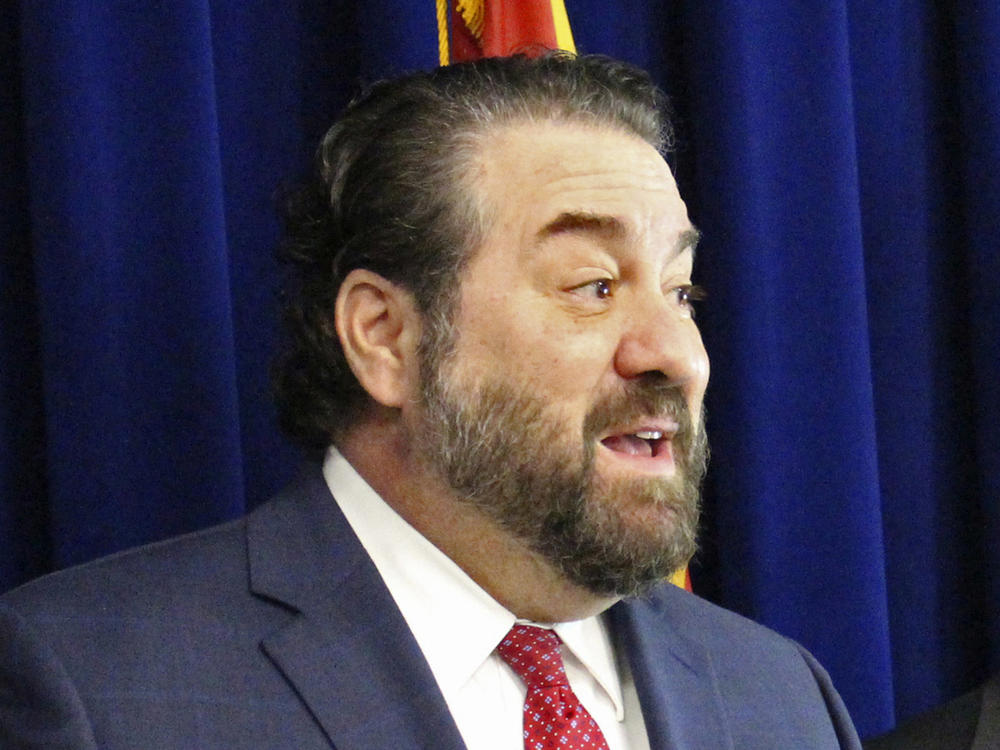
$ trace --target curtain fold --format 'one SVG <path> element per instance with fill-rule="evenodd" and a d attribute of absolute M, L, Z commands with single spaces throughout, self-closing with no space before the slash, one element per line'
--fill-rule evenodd
<path fill-rule="evenodd" d="M 693 219 L 705 235 L 695 271 L 711 296 L 698 315 L 714 368 L 707 401 L 712 450 L 702 549 L 692 568 L 696 591 L 803 642 L 830 671 L 863 735 L 872 735 L 962 692 L 1000 666 L 1000 257 L 996 249 L 1000 188 L 1000 7 L 978 0 L 956 7 L 856 0 L 661 3 L 653 0 L 565 0 L 577 49 L 626 59 L 647 68 L 673 98 L 679 138 L 672 160 Z M 0 350 L 0 590 L 52 569 L 237 516 L 281 487 L 300 458 L 276 432 L 268 390 L 268 363 L 278 337 L 275 189 L 307 166 L 315 142 L 360 85 L 386 75 L 431 66 L 438 60 L 435 2 L 302 0 L 292 5 L 240 0 L 181 0 L 168 4 L 36 0 L 0 7 Z"/>
<path fill-rule="evenodd" d="M 29 241 L 28 190 L 23 178 L 26 168 L 24 123 L 21 115 L 22 93 L 18 16 L 14 5 L 0 5 L 0 92 L 0 140 L 6 147 L 0 150 L 0 325 L 0 526 L 4 548 L 0 560 L 0 588 L 48 570 L 50 566 L 47 520 L 44 448 L 44 414 L 41 404 L 41 372 L 34 273 Z"/>
<path fill-rule="evenodd" d="M 961 239 L 969 258 L 961 283 L 957 304 L 969 307 L 971 360 L 973 371 L 972 426 L 975 436 L 975 490 L 981 512 L 982 534 L 975 549 L 968 551 L 972 565 L 983 567 L 986 602 L 1000 602 L 1000 403 L 1000 254 L 997 241 L 1000 212 L 1000 176 L 996 167 L 1000 162 L 1000 42 L 1000 13 L 991 3 L 975 2 L 964 4 L 956 14 L 954 38 L 959 41 L 956 52 L 958 115 L 960 129 L 962 189 L 959 198 L 964 227 Z M 1000 608 L 993 606 L 980 615 L 993 647 L 991 665 L 994 670 L 1000 668 Z"/>
<path fill-rule="evenodd" d="M 977 322 L 962 298 L 969 257 L 965 248 L 960 178 L 964 137 L 958 127 L 956 37 L 952 19 L 931 15 L 902 3 L 890 16 L 875 8 L 859 7 L 853 15 L 853 44 L 859 119 L 867 125 L 859 135 L 869 299 L 879 442 L 880 471 L 890 603 L 893 660 L 898 711 L 906 716 L 955 691 L 962 680 L 986 677 L 983 619 L 987 606 L 983 564 L 967 551 L 982 543 L 981 497 L 975 485 L 975 447 L 970 426 L 974 401 L 970 361 Z M 927 685 L 928 666 L 935 684 Z M 959 292 L 951 300 L 943 290 Z"/>
<path fill-rule="evenodd" d="M 220 520 L 242 509 L 242 473 L 226 231 L 224 216 L 209 9 L 206 2 L 175 3 L 167 7 L 104 6 L 67 2 L 54 9 L 42 3 L 23 5 L 22 38 L 32 52 L 32 64 L 24 66 L 24 114 L 33 253 L 39 306 L 47 443 L 48 502 L 54 565 L 86 560 L 96 553 Z"/>

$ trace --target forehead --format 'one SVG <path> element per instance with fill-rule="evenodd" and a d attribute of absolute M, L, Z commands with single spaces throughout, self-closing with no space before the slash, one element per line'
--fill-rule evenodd
<path fill-rule="evenodd" d="M 652 146 L 639 137 L 620 130 L 586 124 L 548 121 L 520 123 L 503 127 L 487 136 L 480 153 L 477 180 L 491 223 L 511 240 L 510 232 L 533 234 L 564 215 L 589 216 L 610 220 L 621 230 L 640 235 L 674 235 L 691 230 L 686 209 L 668 165 Z M 518 239 L 529 242 L 531 237 L 525 236 Z"/>

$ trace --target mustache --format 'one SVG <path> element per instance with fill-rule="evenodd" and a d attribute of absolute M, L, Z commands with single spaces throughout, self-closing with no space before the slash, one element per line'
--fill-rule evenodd
<path fill-rule="evenodd" d="M 613 427 L 647 418 L 660 418 L 669 419 L 677 423 L 678 431 L 672 440 L 684 450 L 689 449 L 701 427 L 693 423 L 690 408 L 680 386 L 667 380 L 665 376 L 655 373 L 649 373 L 634 380 L 628 381 L 617 390 L 600 399 L 589 411 L 584 422 L 584 435 L 587 443 L 591 444 L 600 435 Z"/>

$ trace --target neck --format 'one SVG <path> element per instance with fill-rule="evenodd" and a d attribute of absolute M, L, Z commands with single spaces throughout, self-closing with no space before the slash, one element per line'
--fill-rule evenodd
<path fill-rule="evenodd" d="M 430 472 L 413 452 L 409 436 L 392 414 L 378 411 L 337 440 L 338 449 L 375 491 L 414 528 L 447 555 L 490 595 L 518 618 L 545 623 L 578 620 L 600 613 L 616 602 L 617 598 L 599 596 L 570 582 L 544 558 L 526 547 L 473 506 L 456 497 L 449 486 Z"/>

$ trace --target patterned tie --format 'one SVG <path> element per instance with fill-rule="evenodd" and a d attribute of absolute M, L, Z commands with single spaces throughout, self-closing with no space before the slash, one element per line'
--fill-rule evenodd
<path fill-rule="evenodd" d="M 559 651 L 561 641 L 553 631 L 536 627 L 516 624 L 497 648 L 499 654 L 523 680 L 528 688 L 524 706 L 524 750 L 609 750 L 606 741 L 599 727 L 572 691 L 568 683 Z"/>

